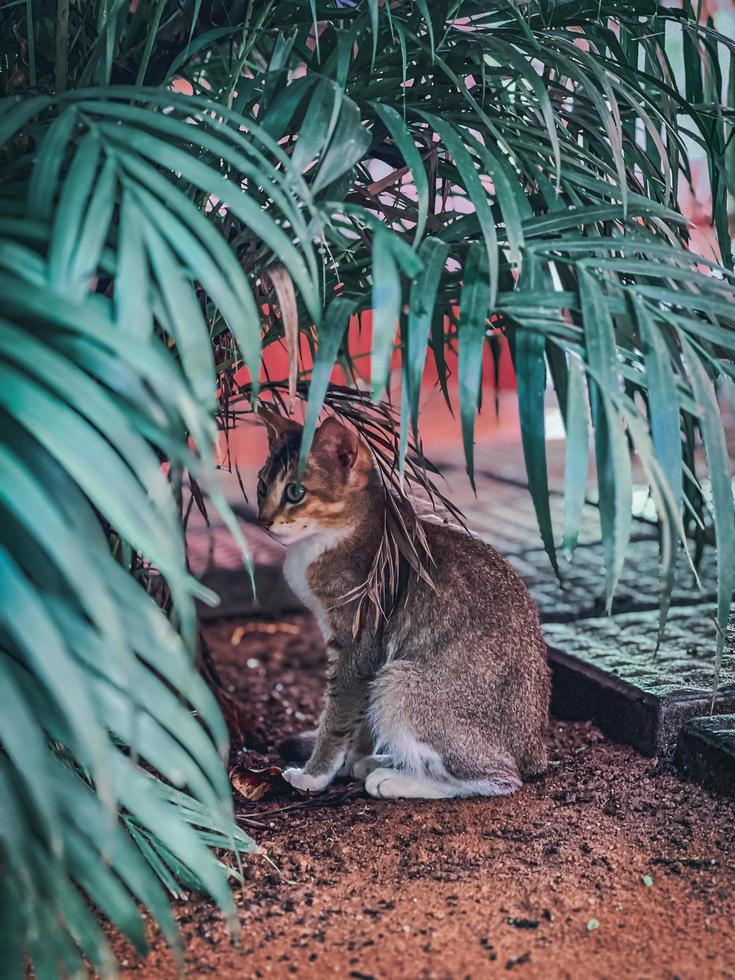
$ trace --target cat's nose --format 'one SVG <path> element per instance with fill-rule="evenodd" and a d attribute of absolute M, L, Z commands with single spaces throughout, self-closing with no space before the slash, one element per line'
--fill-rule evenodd
<path fill-rule="evenodd" d="M 272 518 L 259 517 L 258 520 L 259 523 L 263 528 L 268 529 L 272 526 L 273 522 Z"/>

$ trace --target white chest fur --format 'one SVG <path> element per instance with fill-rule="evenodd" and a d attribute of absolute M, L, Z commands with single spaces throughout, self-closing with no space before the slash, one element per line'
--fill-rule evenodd
<path fill-rule="evenodd" d="M 308 570 L 324 553 L 335 548 L 350 532 L 323 531 L 301 538 L 288 546 L 284 565 L 284 574 L 289 585 L 297 596 L 316 617 L 325 640 L 331 635 L 327 611 L 318 598 L 312 591 L 309 585 Z"/>

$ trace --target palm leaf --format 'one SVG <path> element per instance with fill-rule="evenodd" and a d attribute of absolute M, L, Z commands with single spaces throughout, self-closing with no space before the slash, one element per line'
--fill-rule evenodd
<path fill-rule="evenodd" d="M 555 555 L 543 451 L 545 362 L 550 368 L 568 429 L 564 547 L 571 552 L 578 536 L 591 434 L 596 458 L 609 604 L 625 558 L 629 532 L 632 450 L 644 466 L 662 525 L 662 623 L 673 586 L 675 551 L 686 527 L 699 548 L 714 534 L 718 550 L 718 664 L 733 586 L 733 506 L 717 379 L 735 376 L 735 293 L 726 210 L 734 127 L 732 41 L 699 20 L 688 2 L 679 10 L 655 1 L 515 5 L 497 1 L 361 3 L 264 4 L 247 26 L 223 21 L 221 6 L 160 0 L 151 19 L 144 4 L 73 4 L 65 16 L 43 1 L 2 6 L 0 24 L 11 78 L 34 78 L 42 92 L 0 102 L 0 135 L 5 177 L 0 195 L 0 528 L 0 572 L 13 600 L 0 611 L 0 666 L 9 721 L 0 726 L 0 857 L 14 870 L 0 902 L 0 955 L 8 975 L 21 975 L 28 954 L 39 978 L 79 971 L 84 956 L 104 973 L 113 961 L 79 886 L 140 944 L 143 938 L 130 902 L 141 900 L 175 937 L 162 888 L 205 887 L 231 912 L 225 872 L 206 849 L 220 842 L 239 852 L 251 846 L 231 823 L 219 755 L 227 742 L 222 718 L 191 662 L 196 633 L 194 598 L 214 599 L 186 573 L 179 504 L 185 471 L 223 504 L 209 465 L 215 443 L 215 392 L 226 415 L 233 390 L 256 399 L 262 346 L 282 342 L 287 325 L 274 312 L 272 266 L 283 268 L 294 288 L 288 330 L 295 320 L 315 357 L 307 406 L 306 450 L 324 403 L 372 433 L 389 482 L 415 478 L 431 497 L 409 435 L 420 428 L 419 393 L 430 344 L 447 404 L 454 394 L 445 351 L 459 347 L 460 412 L 469 473 L 486 321 L 514 342 L 529 483 L 547 550 Z M 373 309 L 373 396 L 387 388 L 397 326 L 402 383 L 400 436 L 391 409 L 328 385 L 336 358 L 352 378 L 360 378 L 347 318 Z M 693 143 L 706 153 L 720 260 L 712 263 L 690 254 L 677 198 L 680 181 L 692 178 L 687 148 Z M 401 523 L 399 507 L 365 595 L 379 613 L 388 604 L 380 576 L 405 560 L 419 574 L 428 560 L 417 531 Z M 126 759 L 120 735 L 160 772 L 154 781 Z M 30 786 L 29 771 L 49 772 L 53 792 L 44 800 Z M 709 469 L 710 504 L 697 469 L 700 435 Z M 175 72 L 191 85 L 191 97 L 169 90 Z M 147 594 L 140 581 L 156 584 L 164 609 Z M 139 718 L 149 739 L 143 743 L 129 720 Z M 108 84 L 137 77 L 149 86 Z M 307 395 L 302 364 L 297 392 Z"/>

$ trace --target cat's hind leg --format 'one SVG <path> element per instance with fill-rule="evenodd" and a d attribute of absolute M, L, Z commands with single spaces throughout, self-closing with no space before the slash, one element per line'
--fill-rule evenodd
<path fill-rule="evenodd" d="M 376 755 L 386 755 L 390 760 L 390 766 L 383 765 L 366 775 L 365 787 L 369 795 L 386 798 L 445 798 L 508 795 L 521 787 L 522 781 L 516 762 L 508 753 L 488 743 L 487 736 L 451 711 L 451 704 L 440 704 L 433 678 L 427 676 L 423 665 L 402 661 L 389 664 L 382 668 L 372 686 L 368 716 L 372 729 Z"/>
<path fill-rule="evenodd" d="M 407 798 L 438 799 L 483 796 L 508 795 L 521 786 L 520 778 L 511 774 L 497 774 L 494 778 L 470 780 L 458 780 L 448 776 L 443 778 L 411 773 L 404 770 L 388 768 L 379 768 L 372 771 L 365 780 L 365 788 L 369 795 L 378 798 Z"/>
<path fill-rule="evenodd" d="M 354 761 L 351 766 L 350 773 L 353 779 L 365 781 L 370 774 L 377 769 L 386 768 L 390 768 L 392 763 L 390 756 L 385 754 L 381 755 L 369 755 L 363 756 Z"/>
<path fill-rule="evenodd" d="M 363 719 L 356 730 L 338 775 L 342 777 L 351 777 L 357 779 L 363 779 L 374 768 L 383 763 L 379 762 L 373 764 L 373 741 L 371 729 Z"/>

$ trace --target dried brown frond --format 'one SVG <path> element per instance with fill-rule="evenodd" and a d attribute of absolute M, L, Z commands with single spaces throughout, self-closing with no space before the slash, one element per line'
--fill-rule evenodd
<path fill-rule="evenodd" d="M 356 603 L 352 631 L 357 635 L 365 624 L 371 610 L 373 626 L 377 631 L 389 618 L 416 580 L 422 579 L 433 588 L 431 569 L 433 561 L 421 518 L 434 517 L 466 527 L 463 514 L 439 488 L 433 477 L 440 475 L 438 468 L 425 457 L 420 440 L 409 438 L 404 473 L 398 469 L 400 424 L 396 411 L 390 403 L 373 404 L 369 394 L 347 386 L 331 384 L 325 398 L 325 410 L 355 428 L 372 453 L 385 501 L 383 534 L 366 580 L 342 598 L 345 603 Z M 289 386 L 287 381 L 267 381 L 260 386 L 260 393 L 268 392 L 272 399 L 267 405 L 289 415 L 287 403 Z M 304 401 L 308 395 L 308 384 L 300 381 L 296 387 L 296 395 Z M 229 403 L 228 419 L 253 412 L 249 407 L 243 412 L 234 411 Z M 239 391 L 249 406 L 250 385 L 242 385 Z"/>

